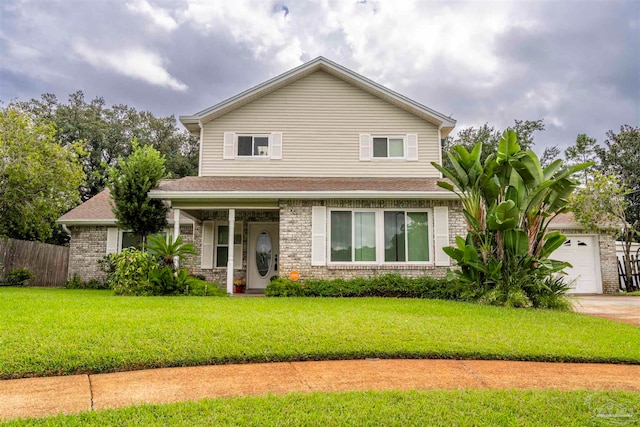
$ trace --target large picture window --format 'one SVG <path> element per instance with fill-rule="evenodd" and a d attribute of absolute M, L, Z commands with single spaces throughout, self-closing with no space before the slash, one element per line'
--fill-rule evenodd
<path fill-rule="evenodd" d="M 421 263 L 430 262 L 430 247 L 429 212 L 424 210 L 332 210 L 330 216 L 330 261 L 338 263 L 345 262 L 380 263 Z"/>

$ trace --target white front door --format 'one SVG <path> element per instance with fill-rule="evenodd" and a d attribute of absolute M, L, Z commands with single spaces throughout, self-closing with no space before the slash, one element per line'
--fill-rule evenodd
<path fill-rule="evenodd" d="M 248 223 L 248 230 L 247 284 L 247 289 L 264 289 L 269 282 L 270 278 L 278 274 L 279 240 L 279 228 L 278 223 Z"/>
<path fill-rule="evenodd" d="M 573 281 L 569 293 L 602 293 L 599 264 L 600 264 L 599 251 L 596 236 L 576 235 L 566 235 L 567 239 L 565 243 L 553 253 L 550 258 L 571 263 L 573 267 L 565 269 L 567 281 Z"/>

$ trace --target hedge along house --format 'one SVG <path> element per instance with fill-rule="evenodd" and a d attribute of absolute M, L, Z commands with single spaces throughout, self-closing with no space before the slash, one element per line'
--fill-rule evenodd
<path fill-rule="evenodd" d="M 453 244 L 456 235 L 466 235 L 466 225 L 457 196 L 436 186 L 440 175 L 430 162 L 443 162 L 440 141 L 454 129 L 454 120 L 390 90 L 324 58 L 320 57 L 192 116 L 179 118 L 190 132 L 200 138 L 199 176 L 164 181 L 150 192 L 150 197 L 163 199 L 172 205 L 172 233 L 194 242 L 200 255 L 188 263 L 193 272 L 219 283 L 232 294 L 234 280 L 245 278 L 248 290 L 263 290 L 271 278 L 297 272 L 301 277 L 344 278 L 394 272 L 410 276 L 444 276 L 451 261 L 441 248 Z M 617 278 L 603 268 L 596 272 L 599 292 L 617 289 Z M 72 228 L 72 272 L 75 240 L 86 241 L 87 231 L 75 231 L 66 216 L 74 216 L 74 210 L 59 220 Z M 608 261 L 608 251 L 602 257 L 602 237 L 589 236 L 598 263 Z"/>

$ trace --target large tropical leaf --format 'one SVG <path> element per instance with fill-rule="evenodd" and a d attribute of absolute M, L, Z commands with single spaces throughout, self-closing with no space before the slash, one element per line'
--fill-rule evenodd
<path fill-rule="evenodd" d="M 498 163 L 505 163 L 516 153 L 520 151 L 520 147 L 517 142 L 517 136 L 514 130 L 509 129 L 504 132 L 499 142 L 498 146 L 497 159 Z"/>
<path fill-rule="evenodd" d="M 539 258 L 547 258 L 566 241 L 566 237 L 559 232 L 555 231 L 547 234 L 544 239 L 545 241 L 539 254 Z"/>
<path fill-rule="evenodd" d="M 500 230 L 500 231 L 514 228 L 518 225 L 519 219 L 519 209 L 513 200 L 506 200 L 491 209 L 487 217 L 487 225 L 489 229 L 495 231 Z"/>
<path fill-rule="evenodd" d="M 528 255 L 529 243 L 528 236 L 524 231 L 517 229 L 512 229 L 503 231 L 504 245 L 506 250 L 510 252 L 510 253 L 519 257 L 524 257 Z"/>
<path fill-rule="evenodd" d="M 521 177 L 525 185 L 530 188 L 533 188 L 541 184 L 544 180 L 544 175 L 543 170 L 537 157 L 533 151 L 527 150 L 524 155 L 517 159 L 510 160 L 511 165 Z"/>

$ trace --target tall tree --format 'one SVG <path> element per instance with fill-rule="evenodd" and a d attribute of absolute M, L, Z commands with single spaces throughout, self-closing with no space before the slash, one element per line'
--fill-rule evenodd
<path fill-rule="evenodd" d="M 97 97 L 89 101 L 85 100 L 84 94 L 79 91 L 70 95 L 66 103 L 59 101 L 53 94 L 43 94 L 40 100 L 33 99 L 19 104 L 22 109 L 33 114 L 41 120 L 54 123 L 57 129 L 56 136 L 63 146 L 80 141 L 84 144 L 89 154 L 84 161 L 84 167 L 87 177 L 86 181 L 80 188 L 82 200 L 86 200 L 103 189 L 108 178 L 109 168 L 117 163 L 119 156 L 126 156 L 132 152 L 131 142 L 134 137 L 143 145 L 151 145 L 165 155 L 168 176 L 179 177 L 197 174 L 198 154 L 198 141 L 183 130 L 179 130 L 174 117 L 157 117 L 147 111 L 140 111 L 124 105 L 107 106 L 103 98 Z"/>
<path fill-rule="evenodd" d="M 621 237 L 624 243 L 623 247 L 625 254 L 624 263 L 626 272 L 631 271 L 630 253 L 631 243 L 640 231 L 638 224 L 629 220 L 628 216 L 630 212 L 628 198 L 630 192 L 616 175 L 605 175 L 595 170 L 582 187 L 578 188 L 570 198 L 570 205 L 574 213 L 575 219 L 583 226 L 586 231 L 597 232 L 611 232 L 617 237 Z M 628 291 L 637 290 L 631 276 L 626 275 L 626 287 Z"/>
<path fill-rule="evenodd" d="M 555 160 L 559 157 L 561 150 L 556 146 L 551 147 L 546 147 L 540 159 L 540 163 L 543 168 L 548 166 Z"/>
<path fill-rule="evenodd" d="M 590 137 L 585 134 L 579 134 L 576 139 L 575 145 L 568 147 L 565 151 L 565 155 L 566 159 L 569 164 L 575 164 L 589 162 L 594 162 L 594 166 L 589 167 L 582 172 L 583 182 L 586 186 L 590 174 L 596 169 L 599 162 L 599 158 L 596 152 L 596 148 L 598 147 L 596 139 Z"/>
<path fill-rule="evenodd" d="M 594 149 L 602 161 L 602 170 L 607 173 L 612 173 L 619 177 L 622 182 L 632 190 L 640 189 L 640 127 L 634 127 L 626 124 L 621 126 L 620 130 L 617 134 L 611 130 L 607 132 L 607 140 L 604 141 L 605 148 L 597 147 Z"/>
<path fill-rule="evenodd" d="M 616 175 L 625 186 L 630 190 L 626 197 L 627 204 L 626 217 L 630 224 L 640 230 L 640 127 L 636 127 L 625 124 L 621 126 L 619 133 L 616 133 L 611 130 L 607 133 L 607 140 L 604 141 L 605 148 L 596 147 L 596 152 L 601 160 L 601 168 L 604 173 Z"/>
<path fill-rule="evenodd" d="M 0 109 L 0 235 L 21 239 L 44 241 L 52 235 L 58 217 L 79 202 L 78 188 L 85 178 L 79 161 L 82 151 L 79 144 L 59 145 L 55 138 L 56 131 L 53 125 L 35 121 L 29 114 L 22 111 L 14 105 Z"/>
<path fill-rule="evenodd" d="M 136 242 L 139 247 L 146 236 L 160 231 L 167 226 L 167 218 L 168 208 L 161 200 L 149 198 L 148 191 L 157 186 L 165 174 L 165 157 L 149 145 L 141 147 L 134 138 L 131 145 L 134 151 L 126 158 L 120 158 L 116 164 L 109 169 L 109 179 L 108 184 L 114 204 L 113 211 L 120 228 L 132 230 L 136 237 Z"/>

